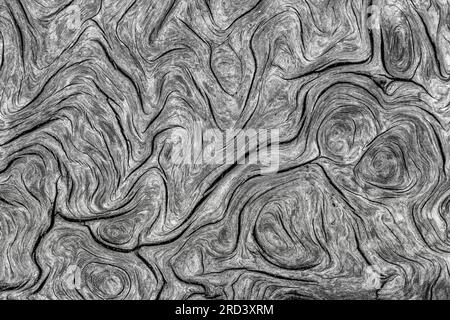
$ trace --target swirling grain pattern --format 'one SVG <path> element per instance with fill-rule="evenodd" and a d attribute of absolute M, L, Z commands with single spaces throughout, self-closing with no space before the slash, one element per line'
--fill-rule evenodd
<path fill-rule="evenodd" d="M 250 0 L 246 1 L 228 0 L 0 0 L 0 299 L 450 299 L 450 3 L 445 0 Z M 185 139 L 198 142 L 196 131 L 208 128 L 219 134 L 232 130 L 251 131 L 277 130 L 278 170 L 264 173 L 257 164 L 248 161 L 214 162 L 194 161 L 187 163 L 174 162 Z M 260 139 L 255 149 L 248 148 L 245 160 L 262 149 Z"/>

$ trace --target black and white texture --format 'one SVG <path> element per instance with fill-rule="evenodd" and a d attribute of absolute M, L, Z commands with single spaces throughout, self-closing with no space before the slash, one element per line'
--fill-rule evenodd
<path fill-rule="evenodd" d="M 450 82 L 450 3 L 446 0 L 247 0 L 0 0 L 0 299 L 450 299 L 450 176 L 449 160 Z M 182 128 L 188 137 L 197 125 L 225 132 L 229 129 L 279 130 L 279 169 L 265 175 L 252 163 L 175 163 L 171 161 L 177 142 L 172 131 Z"/>

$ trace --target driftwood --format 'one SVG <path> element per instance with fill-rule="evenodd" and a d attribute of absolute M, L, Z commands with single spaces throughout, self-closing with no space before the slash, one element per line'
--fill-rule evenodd
<path fill-rule="evenodd" d="M 0 298 L 22 299 L 449 299 L 450 243 L 448 239 L 450 216 L 449 144 L 450 96 L 450 7 L 448 1 L 435 0 L 367 1 L 277 0 L 49 1 L 0 0 Z"/>

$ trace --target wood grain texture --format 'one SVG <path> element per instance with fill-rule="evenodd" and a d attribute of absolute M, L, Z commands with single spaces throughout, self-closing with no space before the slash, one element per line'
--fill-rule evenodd
<path fill-rule="evenodd" d="M 450 71 L 450 4 L 442 0 L 248 0 L 125 0 L 0 0 L 0 299 L 450 299 L 450 181 L 449 177 Z M 208 128 L 222 134 L 232 130 L 279 130 L 278 150 L 279 166 L 275 172 L 262 173 L 258 164 L 234 161 L 218 162 L 193 161 L 187 164 L 174 161 L 184 140 L 199 142 L 195 132 Z M 242 156 L 247 159 L 262 149 L 260 145 Z"/>

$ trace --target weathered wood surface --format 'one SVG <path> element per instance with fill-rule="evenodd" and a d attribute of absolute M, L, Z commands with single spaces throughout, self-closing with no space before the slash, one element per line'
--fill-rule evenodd
<path fill-rule="evenodd" d="M 449 142 L 450 98 L 450 7 L 447 0 L 362 1 L 282 0 L 172 0 L 102 1 L 0 0 L 0 297 L 14 299 L 345 299 L 447 299 L 450 294 L 450 242 L 448 238 L 450 217 Z M 255 163 L 180 163 L 173 161 L 181 140 L 192 138 L 198 127 L 214 129 L 279 130 L 279 168 L 265 173 Z"/>

